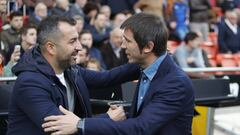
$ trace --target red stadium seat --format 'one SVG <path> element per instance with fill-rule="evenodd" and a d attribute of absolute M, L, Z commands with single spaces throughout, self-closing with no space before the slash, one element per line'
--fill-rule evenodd
<path fill-rule="evenodd" d="M 203 42 L 200 46 L 201 48 L 207 52 L 208 56 L 208 58 L 213 59 L 211 58 L 216 58 L 217 52 L 218 54 L 218 49 L 217 45 L 216 45 L 212 42 Z"/>
<path fill-rule="evenodd" d="M 233 56 L 235 55 L 229 54 L 218 54 L 217 57 L 218 64 L 222 66 L 223 67 L 237 67 L 238 65 L 238 64 L 235 57 Z"/>

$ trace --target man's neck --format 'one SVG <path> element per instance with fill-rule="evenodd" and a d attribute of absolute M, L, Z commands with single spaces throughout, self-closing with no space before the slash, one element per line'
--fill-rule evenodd
<path fill-rule="evenodd" d="M 144 61 L 146 61 L 140 65 L 142 69 L 143 68 L 144 69 L 148 67 L 153 63 L 155 63 L 153 62 L 159 58 L 160 57 L 158 57 L 153 54 L 151 54 L 147 57 L 146 58 Z"/>
<path fill-rule="evenodd" d="M 45 54 L 43 54 L 44 58 L 46 59 L 53 69 L 56 75 L 57 74 L 62 74 L 64 70 L 61 69 L 57 63 L 57 62 L 50 58 L 51 57 L 53 56 L 48 56 Z"/>

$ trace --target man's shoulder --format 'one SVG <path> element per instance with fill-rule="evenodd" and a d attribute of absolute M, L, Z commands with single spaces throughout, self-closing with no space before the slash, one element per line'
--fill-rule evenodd
<path fill-rule="evenodd" d="M 42 84 L 46 83 L 47 80 L 51 80 L 49 78 L 39 72 L 36 72 L 26 71 L 21 73 L 20 73 L 17 78 L 16 82 L 20 82 L 35 83 L 33 82 L 40 84 Z"/>

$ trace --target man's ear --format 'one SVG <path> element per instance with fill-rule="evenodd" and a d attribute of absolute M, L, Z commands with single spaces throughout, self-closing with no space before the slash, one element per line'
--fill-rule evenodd
<path fill-rule="evenodd" d="M 54 43 L 50 42 L 46 42 L 45 44 L 46 52 L 47 52 L 51 55 L 55 55 L 56 53 L 56 45 Z"/>
<path fill-rule="evenodd" d="M 152 52 L 152 51 L 154 47 L 154 43 L 151 41 L 149 41 L 145 47 L 143 49 L 143 53 L 148 53 Z"/>

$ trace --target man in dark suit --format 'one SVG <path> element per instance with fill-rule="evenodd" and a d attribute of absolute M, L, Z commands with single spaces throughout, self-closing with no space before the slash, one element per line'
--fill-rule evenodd
<path fill-rule="evenodd" d="M 101 53 L 105 64 L 107 69 L 111 69 L 113 68 L 121 65 L 127 63 L 127 59 L 126 55 L 124 51 L 121 47 L 122 41 L 122 30 L 119 28 L 114 28 L 110 33 L 110 40 L 101 46 Z"/>
<path fill-rule="evenodd" d="M 220 24 L 219 23 L 219 28 L 218 39 L 219 49 L 220 53 L 227 53 L 231 54 L 238 53 L 240 52 L 240 28 L 237 21 L 238 19 L 237 15 L 235 11 L 226 11 L 225 16 L 225 20 L 224 18 Z"/>
<path fill-rule="evenodd" d="M 171 57 L 166 50 L 166 43 L 168 38 L 168 34 L 166 26 L 161 18 L 153 15 L 141 13 L 134 15 L 126 20 L 121 26 L 124 30 L 122 48 L 126 49 L 126 53 L 130 63 L 138 63 L 142 68 L 142 74 L 139 81 L 128 120 L 114 122 L 111 120 L 94 118 L 74 119 L 76 116 L 64 109 L 60 110 L 66 115 L 58 116 L 51 116 L 44 119 L 46 123 L 42 125 L 45 132 L 53 131 L 57 134 L 71 134 L 77 131 L 79 134 L 90 135 L 191 135 L 191 128 L 194 109 L 194 90 L 191 81 L 185 73 L 176 65 Z"/>
<path fill-rule="evenodd" d="M 101 72 L 94 72 L 81 68 L 75 64 L 77 52 L 81 49 L 81 44 L 79 43 L 77 31 L 75 27 L 75 23 L 73 19 L 70 20 L 66 18 L 57 16 L 44 19 L 39 26 L 38 37 L 38 41 L 39 45 L 28 51 L 23 56 L 13 69 L 13 71 L 18 77 L 15 83 L 9 108 L 9 112 L 8 135 L 15 135 L 19 134 L 24 135 L 40 135 L 45 134 L 41 126 L 44 121 L 44 118 L 51 115 L 59 115 L 63 114 L 58 108 L 60 105 L 67 108 L 81 118 L 91 117 L 92 113 L 89 99 L 88 88 L 93 88 L 111 86 L 138 78 L 139 74 L 139 70 L 138 66 L 132 64 L 128 64 L 115 69 L 111 71 Z M 111 109 L 106 113 L 98 117 L 105 118 L 112 118 L 113 120 L 124 119 L 124 113 L 123 108 L 119 107 L 115 110 Z"/>

